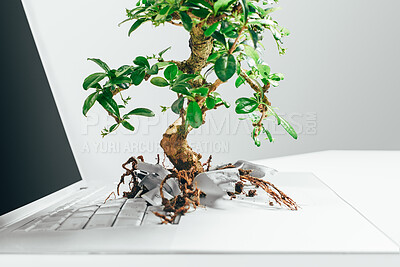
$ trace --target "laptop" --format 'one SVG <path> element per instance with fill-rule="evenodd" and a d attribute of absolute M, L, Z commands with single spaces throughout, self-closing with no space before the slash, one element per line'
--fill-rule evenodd
<path fill-rule="evenodd" d="M 257 198 L 240 197 L 231 200 L 228 195 L 217 198 L 209 205 L 204 205 L 182 216 L 172 224 L 164 225 L 153 212 L 162 212 L 162 207 L 143 198 L 126 199 L 122 197 L 107 199 L 116 186 L 111 179 L 105 180 L 95 176 L 88 175 L 94 166 L 106 174 L 114 163 L 119 166 L 122 161 L 105 157 L 108 163 L 95 154 L 80 152 L 82 134 L 77 124 L 81 117 L 80 109 L 84 96 L 80 89 L 82 79 L 86 70 L 83 57 L 88 57 L 86 49 L 91 47 L 100 53 L 110 47 L 103 39 L 119 37 L 112 34 L 113 27 L 101 29 L 102 35 L 95 39 L 81 23 L 86 22 L 93 28 L 95 16 L 105 25 L 109 23 L 114 26 L 114 15 L 131 5 L 131 1 L 81 0 L 23 0 L 24 8 L 44 67 L 36 66 L 43 77 L 45 72 L 48 81 L 42 80 L 23 94 L 15 95 L 24 108 L 16 117 L 23 119 L 29 109 L 29 123 L 15 126 L 9 138 L 7 169 L 11 170 L 2 181 L 6 193 L 2 202 L 0 218 L 0 253 L 167 253 L 335 253 L 398 252 L 398 248 L 387 237 L 312 173 L 269 173 L 265 177 L 297 202 L 301 208 L 295 212 L 282 207 L 269 205 L 270 198 L 260 192 Z M 157 164 L 142 164 L 139 171 L 146 175 L 157 172 Z M 77 43 L 86 43 L 80 52 Z M 121 39 L 125 45 L 132 44 L 130 40 Z M 115 57 L 122 57 L 114 49 Z"/>

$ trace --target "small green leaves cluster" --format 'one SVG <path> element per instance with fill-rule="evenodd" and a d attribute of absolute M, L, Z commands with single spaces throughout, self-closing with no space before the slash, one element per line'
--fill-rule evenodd
<path fill-rule="evenodd" d="M 191 82 L 204 78 L 198 74 L 187 74 L 178 69 L 177 65 L 174 63 L 170 63 L 170 65 L 164 70 L 163 77 L 154 77 L 149 81 L 154 85 L 160 87 L 169 87 L 169 89 L 177 94 L 177 99 L 171 104 L 171 109 L 175 114 L 182 115 L 186 114 L 186 121 L 191 127 L 196 128 L 200 127 L 203 123 L 203 113 L 202 108 L 213 109 L 216 105 L 221 103 L 229 108 L 229 104 L 223 100 L 217 92 L 209 92 L 209 88 L 204 86 L 194 87 Z M 205 98 L 204 102 L 200 105 L 198 99 Z M 183 107 L 187 101 L 187 108 Z M 163 107 L 164 112 L 168 107 Z"/>
<path fill-rule="evenodd" d="M 107 128 L 103 129 L 102 134 L 103 137 L 108 134 L 115 131 L 120 125 L 131 131 L 135 130 L 134 126 L 130 124 L 129 120 L 131 116 L 141 116 L 152 117 L 156 115 L 151 110 L 144 108 L 136 108 L 122 115 L 122 110 L 126 108 L 126 106 L 131 98 L 130 97 L 124 98 L 122 95 L 122 91 L 127 89 L 133 85 L 139 85 L 144 79 L 146 75 L 157 74 L 159 69 L 158 65 L 152 65 L 151 67 L 146 57 L 137 57 L 134 61 L 134 66 L 124 65 L 117 69 L 111 69 L 106 63 L 99 59 L 89 58 L 88 60 L 92 61 L 98 65 L 102 70 L 102 72 L 98 72 L 90 75 L 84 80 L 83 85 L 84 90 L 95 90 L 85 99 L 83 107 L 83 114 L 86 116 L 89 110 L 93 107 L 96 102 L 100 104 L 107 112 L 111 116 L 115 119 L 116 123 Z M 118 104 L 116 99 L 114 99 L 115 96 L 120 98 L 122 104 Z"/>
<path fill-rule="evenodd" d="M 235 110 L 237 114 L 248 114 L 248 118 L 252 121 L 253 129 L 251 136 L 256 146 L 262 145 L 259 139 L 260 133 L 264 133 L 266 136 L 266 140 L 273 142 L 274 140 L 271 133 L 265 128 L 263 121 L 265 119 L 258 115 L 255 111 L 258 109 L 263 109 L 267 111 L 267 117 L 275 117 L 277 124 L 282 126 L 285 131 L 295 139 L 297 139 L 298 135 L 292 126 L 283 118 L 277 114 L 273 107 L 266 104 L 260 94 L 255 93 L 253 97 L 248 98 L 244 97 L 237 99 L 235 103 L 236 105 Z"/>
<path fill-rule="evenodd" d="M 104 62 L 98 59 L 89 59 L 98 64 L 104 71 L 95 73 L 86 78 L 83 85 L 85 90 L 94 89 L 85 101 L 83 109 L 84 116 L 97 101 L 116 121 L 111 127 L 104 129 L 102 134 L 106 135 L 114 131 L 121 125 L 127 129 L 134 131 L 134 126 L 128 122 L 130 116 L 134 115 L 147 116 L 155 116 L 152 111 L 142 108 L 137 108 L 123 115 L 121 114 L 130 99 L 122 97 L 122 92 L 132 86 L 138 86 L 145 80 L 158 87 L 167 88 L 176 94 L 177 98 L 168 106 L 160 106 L 162 112 L 170 110 L 181 117 L 187 127 L 199 128 L 202 124 L 204 112 L 223 105 L 229 109 L 230 104 L 223 100 L 213 84 L 206 81 L 208 74 L 213 71 L 219 81 L 215 84 L 225 83 L 235 76 L 235 84 L 237 88 L 244 84 L 248 84 L 255 92 L 254 97 L 242 97 L 236 100 L 236 114 L 247 114 L 253 125 L 252 137 L 256 145 L 260 145 L 259 136 L 264 133 L 267 139 L 272 142 L 272 135 L 264 126 L 263 121 L 268 117 L 275 117 L 278 124 L 282 126 L 295 140 L 297 135 L 292 126 L 275 113 L 265 95 L 270 87 L 277 87 L 284 78 L 283 74 L 271 72 L 271 68 L 261 57 L 263 46 L 261 42 L 265 31 L 269 31 L 273 36 L 280 54 L 284 54 L 286 50 L 282 46 L 284 38 L 291 33 L 272 18 L 272 13 L 279 9 L 274 5 L 278 0 L 139 0 L 134 8 L 126 10 L 127 19 L 123 21 L 132 23 L 128 33 L 129 36 L 146 22 L 156 26 L 168 23 L 179 26 L 192 34 L 200 28 L 205 37 L 212 40 L 212 50 L 207 59 L 208 69 L 204 75 L 199 72 L 195 73 L 184 73 L 176 61 L 165 61 L 163 55 L 169 48 L 151 56 L 138 56 L 133 61 L 133 65 L 125 65 L 115 70 L 110 69 Z M 123 104 L 116 104 L 119 100 Z M 113 99 L 119 95 L 118 100 Z"/>

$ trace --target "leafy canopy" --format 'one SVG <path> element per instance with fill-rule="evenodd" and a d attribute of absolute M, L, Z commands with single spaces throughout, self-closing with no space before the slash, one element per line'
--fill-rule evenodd
<path fill-rule="evenodd" d="M 273 19 L 271 14 L 279 8 L 274 4 L 278 1 L 240 0 L 139 0 L 134 8 L 126 10 L 127 19 L 121 23 L 132 22 L 128 33 L 130 37 L 143 23 L 150 23 L 157 26 L 169 23 L 181 27 L 192 34 L 200 34 L 207 40 L 212 40 L 212 48 L 203 67 L 207 70 L 191 73 L 185 71 L 181 62 L 164 59 L 164 55 L 171 47 L 151 56 L 137 56 L 130 65 L 124 65 L 116 69 L 112 69 L 100 59 L 88 58 L 100 67 L 102 71 L 89 75 L 84 81 L 83 86 L 84 90 L 95 90 L 87 98 L 84 103 L 83 112 L 85 116 L 93 105 L 97 102 L 114 118 L 116 123 L 101 131 L 104 136 L 114 131 L 121 125 L 132 132 L 136 128 L 129 122 L 130 116 L 144 116 L 151 117 L 155 115 L 151 110 L 144 108 L 136 108 L 123 114 L 130 97 L 124 98 L 122 93 L 130 87 L 139 85 L 144 81 L 148 81 L 155 86 L 168 89 L 177 95 L 177 99 L 168 106 L 161 106 L 164 113 L 169 109 L 184 119 L 187 127 L 199 128 L 203 123 L 203 114 L 207 111 L 223 106 L 229 108 L 230 104 L 223 100 L 220 94 L 215 91 L 219 85 L 235 77 L 235 86 L 239 87 L 246 84 L 253 90 L 253 95 L 249 97 L 241 97 L 236 100 L 235 113 L 244 114 L 252 121 L 253 129 L 251 135 L 256 145 L 260 145 L 259 135 L 265 134 L 265 140 L 273 141 L 272 135 L 264 126 L 264 120 L 270 117 L 275 119 L 293 138 L 297 139 L 297 134 L 291 125 L 276 113 L 266 95 L 271 86 L 276 87 L 285 77 L 280 73 L 272 73 L 270 66 L 260 57 L 263 46 L 261 42 L 265 31 L 269 31 L 274 39 L 279 53 L 284 54 L 285 50 L 282 46 L 282 39 L 290 34 L 288 30 L 280 25 Z M 212 72 L 219 79 L 212 83 L 208 82 L 207 78 Z M 193 28 L 202 29 L 195 32 Z"/>

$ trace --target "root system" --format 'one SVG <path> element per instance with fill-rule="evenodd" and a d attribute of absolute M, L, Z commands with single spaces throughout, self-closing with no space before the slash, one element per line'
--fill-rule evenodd
<path fill-rule="evenodd" d="M 162 181 L 159 188 L 165 213 L 155 212 L 153 213 L 160 218 L 163 224 L 173 224 L 177 217 L 183 215 L 188 212 L 191 208 L 195 209 L 200 206 L 200 198 L 207 195 L 197 188 L 194 178 L 201 172 L 194 165 L 191 169 L 187 170 L 168 169 L 171 173 L 166 176 Z M 235 199 L 237 195 L 244 194 L 248 197 L 253 197 L 257 195 L 257 189 L 251 189 L 246 192 L 245 187 L 246 183 L 262 189 L 270 196 L 271 200 L 268 205 L 273 206 L 274 202 L 291 210 L 297 210 L 299 205 L 293 200 L 271 183 L 262 179 L 255 177 L 251 175 L 252 170 L 239 169 L 240 180 L 234 184 L 234 192 L 226 192 L 231 199 Z M 134 157 L 129 158 L 122 166 L 125 171 L 121 176 L 120 180 L 117 186 L 117 195 L 120 195 L 120 186 L 125 183 L 125 178 L 130 177 L 128 191 L 123 192 L 122 197 L 133 198 L 140 194 L 148 192 L 147 188 L 139 186 L 139 179 L 136 175 L 138 160 L 144 161 L 143 155 L 136 158 Z M 175 179 L 179 186 L 180 194 L 170 199 L 166 198 L 163 191 L 164 186 L 168 179 Z M 209 171 L 211 164 L 212 157 L 210 156 L 205 164 L 203 164 L 204 171 Z M 220 170 L 237 167 L 235 165 L 229 164 L 218 169 Z M 157 163 L 159 164 L 161 160 L 159 155 L 157 155 Z M 116 195 L 112 193 L 108 196 L 107 200 Z M 161 165 L 165 166 L 165 155 Z"/>

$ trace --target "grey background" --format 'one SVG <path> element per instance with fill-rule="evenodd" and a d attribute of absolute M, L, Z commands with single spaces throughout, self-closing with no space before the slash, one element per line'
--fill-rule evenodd
<path fill-rule="evenodd" d="M 400 52 L 399 20 L 398 13 L 400 1 L 343 1 L 321 1 L 315 0 L 293 1 L 281 1 L 282 10 L 276 13 L 278 20 L 290 29 L 292 34 L 287 40 L 288 53 L 284 57 L 271 57 L 271 65 L 283 71 L 287 78 L 280 88 L 273 91 L 271 97 L 274 103 L 278 103 L 282 110 L 304 113 L 308 111 L 317 113 L 318 134 L 311 136 L 301 136 L 296 143 L 280 140 L 274 145 L 268 147 L 268 156 L 275 156 L 327 149 L 380 149 L 391 150 L 400 148 L 400 142 L 397 137 L 400 129 L 400 115 L 398 105 L 400 94 L 398 79 Z M 263 155 L 257 151 L 257 157 Z"/>
<path fill-rule="evenodd" d="M 199 151 L 197 146 L 203 142 L 220 145 L 228 144 L 227 150 L 209 149 L 201 152 L 205 158 L 213 153 L 215 163 L 245 159 L 258 159 L 330 149 L 400 149 L 400 143 L 396 138 L 400 127 L 397 103 L 400 95 L 397 83 L 397 63 L 399 59 L 397 11 L 400 5 L 397 1 L 363 1 L 359 0 L 330 2 L 313 0 L 296 1 L 286 0 L 280 2 L 283 9 L 273 15 L 281 23 L 293 32 L 284 44 L 288 49 L 287 55 L 279 56 L 268 32 L 265 37 L 264 43 L 267 49 L 263 57 L 271 66 L 274 72 L 283 72 L 286 78 L 278 88 L 271 89 L 270 98 L 273 104 L 295 127 L 299 134 L 299 140 L 293 139 L 272 123 L 268 124 L 276 140 L 272 145 L 265 140 L 260 148 L 254 146 L 247 125 L 239 122 L 232 108 L 228 111 L 222 108 L 207 114 L 207 123 L 189 135 L 189 141 L 195 146 L 194 150 Z M 157 145 L 167 127 L 176 117 L 171 112 L 161 114 L 159 105 L 171 105 L 176 95 L 163 88 L 157 88 L 147 83 L 126 93 L 134 98 L 128 109 L 141 106 L 153 109 L 157 114 L 156 118 L 133 121 L 137 131 L 133 134 L 120 128 L 116 134 L 103 139 L 99 136 L 101 128 L 112 125 L 112 120 L 106 120 L 105 112 L 96 106 L 90 112 L 86 122 L 81 113 L 81 106 L 88 93 L 82 90 L 82 81 L 89 74 L 100 70 L 94 64 L 86 61 L 87 57 L 101 58 L 115 68 L 129 63 L 138 55 L 151 55 L 171 45 L 173 49 L 166 55 L 167 59 L 183 60 L 189 56 L 188 35 L 183 29 L 168 25 L 154 29 L 148 23 L 139 28 L 131 38 L 126 37 L 130 24 L 118 28 L 117 24 L 125 18 L 124 8 L 134 7 L 135 1 L 125 0 L 114 1 L 76 0 L 40 0 L 31 3 L 34 8 L 33 17 L 37 24 L 36 32 L 42 52 L 47 55 L 47 70 L 52 73 L 53 88 L 59 96 L 59 103 L 71 144 L 84 178 L 117 180 L 121 173 L 120 165 L 130 156 L 142 154 L 151 162 L 160 151 L 156 149 L 140 149 L 133 151 L 117 151 L 113 147 L 134 144 Z M 251 89 L 245 87 L 235 88 L 232 82 L 221 86 L 220 94 L 232 103 L 239 97 L 252 95 Z"/>
<path fill-rule="evenodd" d="M 274 145 L 264 141 L 261 148 L 255 148 L 248 136 L 236 137 L 237 142 L 231 140 L 229 159 L 233 160 L 239 157 L 254 159 L 295 154 L 330 149 L 364 149 L 396 150 L 400 149 L 398 134 L 400 130 L 400 114 L 398 104 L 400 97 L 398 78 L 400 54 L 399 17 L 400 1 L 368 1 L 355 0 L 349 1 L 287 0 L 279 2 L 282 9 L 274 13 L 274 18 L 282 25 L 287 27 L 292 33 L 286 40 L 287 54 L 283 56 L 278 55 L 269 33 L 265 35 L 264 43 L 267 49 L 263 58 L 271 65 L 273 71 L 283 72 L 286 78 L 279 87 L 270 89 L 270 96 L 273 106 L 277 106 L 282 114 L 286 114 L 289 121 L 293 121 L 299 133 L 299 139 L 295 141 L 278 129 Z M 234 91 L 235 97 L 241 94 L 249 94 L 243 88 L 235 89 L 224 87 L 223 93 Z M 316 115 L 316 120 L 307 118 L 310 113 Z M 236 98 L 231 96 L 231 103 Z"/>

